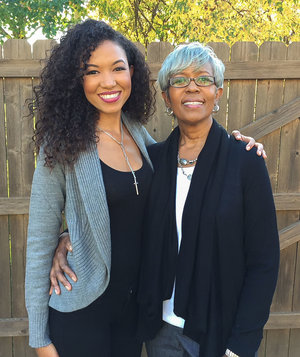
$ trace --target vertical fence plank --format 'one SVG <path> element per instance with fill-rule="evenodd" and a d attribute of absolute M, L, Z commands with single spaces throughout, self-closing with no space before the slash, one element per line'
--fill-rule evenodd
<path fill-rule="evenodd" d="M 223 94 L 221 98 L 220 97 L 219 105 L 220 109 L 218 113 L 213 114 L 213 116 L 223 127 L 227 129 L 227 103 L 228 89 L 228 85 L 229 81 L 228 80 L 224 80 L 223 90 Z M 208 43 L 208 44 L 214 51 L 218 57 L 219 58 L 224 62 L 228 62 L 230 57 L 230 47 L 225 43 Z"/>
<path fill-rule="evenodd" d="M 295 260 L 295 254 L 294 249 L 287 248 L 281 256 L 281 265 L 278 283 L 273 302 L 272 311 L 289 311 L 291 302 L 290 299 L 291 295 L 289 291 L 291 279 L 293 275 L 293 267 Z M 278 108 L 283 102 L 284 84 L 284 80 L 258 80 L 257 88 L 256 115 L 256 119 L 267 113 Z M 267 165 L 273 190 L 276 193 L 277 185 L 278 162 L 280 146 L 280 128 L 261 139 L 267 149 L 268 155 Z M 289 330 L 269 330 L 267 334 L 266 357 L 277 356 L 288 357 L 288 350 Z M 270 42 L 266 42 L 259 48 L 259 61 L 272 60 L 282 60 L 286 59 L 286 46 L 282 43 Z M 283 288 L 288 286 L 288 289 Z"/>
<path fill-rule="evenodd" d="M 5 78 L 5 85 L 6 112 L 9 119 L 7 123 L 7 150 L 9 181 L 9 187 L 10 197 L 14 197 L 21 196 L 28 197 L 30 194 L 32 175 L 34 164 L 31 145 L 30 147 L 32 132 L 32 122 L 26 116 L 27 112 L 25 104 L 25 100 L 32 96 L 32 78 Z M 10 216 L 11 251 L 12 297 L 12 317 L 21 317 L 26 316 L 26 311 L 24 301 L 25 256 L 26 242 L 26 234 L 28 219 L 26 215 L 20 215 L 16 216 Z M 4 45 L 4 59 L 31 59 L 31 48 L 27 41 L 19 40 L 7 40 Z M 34 351 L 28 347 L 27 337 L 13 337 L 14 357 L 25 356 L 23 357 L 35 356 Z"/>
<path fill-rule="evenodd" d="M 256 114 L 256 119 L 278 108 L 283 102 L 284 82 L 280 78 L 279 80 L 258 80 L 257 87 Z M 264 144 L 268 152 L 268 157 L 267 164 L 271 182 L 273 189 L 276 188 L 279 151 L 280 128 L 270 134 L 260 139 Z M 276 60 L 284 60 L 286 57 L 286 47 L 283 43 L 271 42 L 264 42 L 259 49 L 259 61 Z"/>
<path fill-rule="evenodd" d="M 57 43 L 55 40 L 36 40 L 32 47 L 32 58 L 36 60 L 39 60 L 43 62 L 50 56 L 51 50 Z M 39 83 L 39 78 L 33 78 L 32 83 L 33 87 L 38 85 Z M 34 151 L 34 145 L 32 141 L 32 148 Z M 35 121 L 39 120 L 36 116 Z M 33 98 L 33 91 L 32 93 L 32 100 Z"/>
<path fill-rule="evenodd" d="M 280 138 L 280 147 L 277 188 L 277 192 L 298 192 L 300 188 L 300 164 L 299 160 L 300 144 L 300 133 L 299 118 L 282 127 Z M 299 309 L 299 284 L 295 283 L 300 276 L 296 274 L 299 269 L 300 259 L 298 254 L 297 243 L 283 250 L 281 255 L 282 269 L 285 273 L 280 275 L 281 279 L 280 278 L 274 299 L 274 310 L 279 311 L 293 311 L 295 307 Z M 285 85 L 283 102 L 287 103 L 293 99 L 300 95 L 299 80 L 286 80 Z M 299 219 L 299 211 L 291 211 L 287 212 L 277 212 L 279 226 L 283 227 L 298 221 Z M 298 345 L 298 341 L 300 337 L 300 330 L 296 329 L 290 332 L 289 341 L 289 357 L 300 355 L 300 350 Z M 291 60 L 299 58 L 300 52 L 300 47 L 295 45 L 288 48 L 287 59 Z"/>
<path fill-rule="evenodd" d="M 44 60 L 45 58 L 49 58 L 50 52 L 54 45 L 58 43 L 54 40 L 38 40 L 33 44 L 32 53 L 32 58 L 38 60 Z"/>
<path fill-rule="evenodd" d="M 157 141 L 161 141 L 165 139 L 171 132 L 173 123 L 172 118 L 165 113 L 165 105 L 163 100 L 161 96 L 161 92 L 158 85 L 156 83 L 155 85 L 157 89 L 156 102 L 156 111 L 152 118 L 149 122 L 146 127 L 151 136 Z M 171 44 L 164 42 L 155 42 L 149 44 L 147 48 L 147 61 L 149 64 L 154 63 L 162 63 L 166 56 L 173 50 L 173 46 Z"/>
<path fill-rule="evenodd" d="M 300 329 L 292 329 L 290 335 L 289 355 L 289 357 L 298 357 L 300 354 Z"/>
<path fill-rule="evenodd" d="M 258 357 L 265 357 L 266 351 L 265 352 L 266 348 L 266 338 L 267 332 L 265 329 L 263 332 L 263 338 L 260 345 L 258 352 Z"/>
<path fill-rule="evenodd" d="M 228 130 L 230 133 L 233 129 L 237 129 L 251 123 L 255 117 L 253 117 L 255 106 L 255 99 L 256 81 L 255 79 L 247 80 L 240 79 L 238 80 L 230 80 L 228 113 Z M 257 45 L 252 42 L 236 42 L 231 49 L 231 61 L 237 62 L 248 61 L 257 61 L 258 49 Z"/>
<path fill-rule="evenodd" d="M 0 216 L 0 280 L 1 284 L 0 295 L 0 318 L 7 318 L 11 317 L 11 306 L 10 265 L 9 229 L 8 228 L 8 216 Z M 2 78 L 0 78 L 0 197 L 8 197 L 7 175 L 6 154 L 5 116 L 4 91 L 4 82 Z M 12 338 L 8 337 L 0 338 L 0 357 L 12 357 Z M 2 57 L 2 48 L 0 45 L 0 60 Z"/>
<path fill-rule="evenodd" d="M 281 136 L 279 163 L 278 192 L 300 192 L 300 122 L 299 118 L 282 127 Z M 299 283 L 300 275 L 300 243 L 295 243 L 291 249 L 294 249 L 296 259 L 295 262 L 292 290 L 292 302 L 291 311 L 300 311 L 300 287 Z M 294 79 L 289 79 L 285 81 L 284 103 L 287 103 L 300 95 L 300 80 Z M 300 356 L 300 329 L 294 329 L 290 331 L 289 357 L 293 357 Z M 300 217 L 300 211 L 293 211 L 291 212 L 280 212 L 279 216 L 280 224 L 285 225 L 290 224 L 298 221 Z M 289 46 L 287 50 L 287 60 L 295 60 L 300 58 L 300 43 L 294 43 Z"/>
<path fill-rule="evenodd" d="M 288 356 L 289 340 L 289 330 L 285 329 L 283 330 L 280 329 L 276 330 L 271 330 L 267 331 L 266 348 L 266 357 L 272 357 L 270 356 L 277 357 L 283 357 Z"/>

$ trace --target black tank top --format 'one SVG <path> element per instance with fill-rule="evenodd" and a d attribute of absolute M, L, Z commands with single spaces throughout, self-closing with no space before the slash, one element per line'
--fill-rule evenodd
<path fill-rule="evenodd" d="M 152 175 L 152 171 L 150 166 L 147 161 L 143 157 L 143 163 L 141 168 L 135 172 L 136 177 L 138 184 L 139 196 L 136 193 L 133 176 L 131 172 L 124 172 L 113 169 L 100 160 L 101 164 L 108 205 L 110 218 L 111 240 L 112 248 L 110 285 L 119 285 L 136 287 L 138 277 L 140 261 L 142 233 L 143 216 L 146 200 L 150 186 Z"/>

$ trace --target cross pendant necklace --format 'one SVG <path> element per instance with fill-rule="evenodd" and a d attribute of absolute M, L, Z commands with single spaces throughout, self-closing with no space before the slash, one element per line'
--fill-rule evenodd
<path fill-rule="evenodd" d="M 123 141 L 124 135 L 122 121 L 121 119 L 121 141 L 119 141 L 109 133 L 98 126 L 97 125 L 97 130 L 104 133 L 105 134 L 115 141 L 116 143 L 120 145 L 122 151 L 127 164 L 132 174 L 134 181 L 133 185 L 134 184 L 137 196 L 138 194 L 139 196 L 138 184 L 135 173 L 130 164 L 129 159 L 126 153 L 124 143 Z"/>

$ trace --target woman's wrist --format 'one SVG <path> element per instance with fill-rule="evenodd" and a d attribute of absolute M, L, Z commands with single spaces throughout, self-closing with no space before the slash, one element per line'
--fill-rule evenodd
<path fill-rule="evenodd" d="M 69 234 L 68 229 L 69 228 L 66 229 L 62 232 L 59 234 L 59 238 L 63 237 L 65 234 Z"/>

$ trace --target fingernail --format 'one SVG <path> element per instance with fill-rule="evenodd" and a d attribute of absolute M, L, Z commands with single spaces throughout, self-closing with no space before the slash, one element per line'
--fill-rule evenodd
<path fill-rule="evenodd" d="M 241 136 L 239 135 L 238 134 L 236 138 L 238 139 L 241 139 Z"/>
<path fill-rule="evenodd" d="M 68 286 L 65 286 L 65 288 L 69 291 L 72 289 Z"/>
<path fill-rule="evenodd" d="M 59 291 L 56 287 L 55 289 L 55 292 L 58 296 L 59 292 Z"/>
<path fill-rule="evenodd" d="M 75 282 L 78 280 L 74 277 L 72 277 L 72 280 Z"/>
<path fill-rule="evenodd" d="M 246 150 L 249 151 L 250 149 L 250 147 L 248 146 L 246 146 Z"/>

